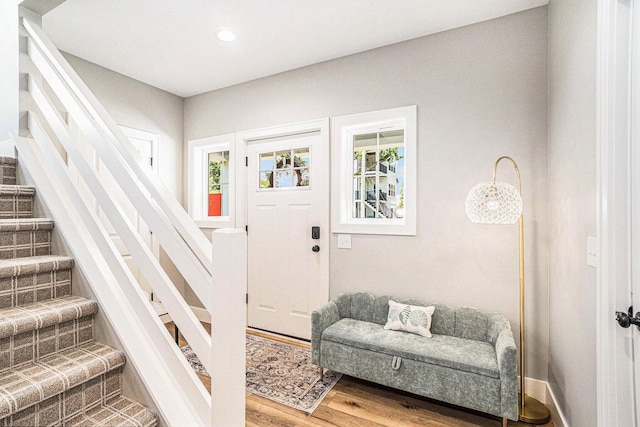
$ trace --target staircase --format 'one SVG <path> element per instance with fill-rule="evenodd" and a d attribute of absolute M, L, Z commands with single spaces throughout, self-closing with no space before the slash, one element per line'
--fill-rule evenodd
<path fill-rule="evenodd" d="M 33 198 L 36 192 L 33 187 L 16 185 L 16 159 L 0 157 L 0 427 L 19 426 L 157 426 L 157 416 L 137 402 L 122 395 L 122 374 L 126 359 L 124 353 L 94 341 L 94 318 L 98 308 L 97 302 L 71 295 L 71 272 L 74 262 L 71 258 L 51 254 L 51 231 L 54 226 L 53 220 L 33 217 Z"/>

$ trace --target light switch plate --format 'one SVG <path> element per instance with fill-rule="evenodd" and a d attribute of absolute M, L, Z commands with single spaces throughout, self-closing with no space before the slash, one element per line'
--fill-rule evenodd
<path fill-rule="evenodd" d="M 598 245 L 598 239 L 595 237 L 587 237 L 587 264 L 594 267 L 598 267 L 599 262 Z"/>
<path fill-rule="evenodd" d="M 349 234 L 338 234 L 338 248 L 341 249 L 351 249 L 351 235 Z"/>

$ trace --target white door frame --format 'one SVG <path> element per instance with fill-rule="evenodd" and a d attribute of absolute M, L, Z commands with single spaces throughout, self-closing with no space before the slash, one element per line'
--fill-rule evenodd
<path fill-rule="evenodd" d="M 148 140 L 152 142 L 152 156 L 153 160 L 152 169 L 155 175 L 158 176 L 159 154 L 159 135 L 151 132 L 145 131 L 124 126 L 118 124 L 118 126 L 122 131 L 127 138 L 133 138 L 145 140 Z"/>
<path fill-rule="evenodd" d="M 154 133 L 125 126 L 118 125 L 126 137 L 130 139 L 132 138 L 149 141 L 151 142 L 151 149 L 152 161 L 151 168 L 155 176 L 159 176 L 159 135 Z M 158 240 L 154 237 L 151 231 L 151 252 L 158 261 L 160 258 L 160 246 Z M 136 228 L 137 230 L 137 223 Z"/>
<path fill-rule="evenodd" d="M 634 0 L 598 0 L 597 96 L 596 104 L 597 138 L 597 186 L 598 200 L 597 213 L 599 266 L 597 274 L 596 314 L 597 382 L 597 422 L 599 427 L 627 427 L 635 424 L 634 375 L 633 363 L 629 357 L 620 357 L 620 352 L 632 351 L 632 337 L 639 332 L 629 328 L 628 339 L 622 346 L 616 336 L 619 327 L 614 320 L 614 311 L 625 311 L 632 301 L 630 295 L 627 303 L 620 301 L 618 287 L 628 285 L 631 291 L 629 272 L 630 264 L 630 244 L 629 235 L 631 200 L 631 191 L 629 187 L 631 141 L 631 90 L 635 91 L 636 99 L 640 93 L 636 87 L 632 87 L 630 67 L 631 55 L 630 31 L 632 20 L 638 23 L 638 11 L 633 11 Z"/>
<path fill-rule="evenodd" d="M 279 138 L 284 136 L 316 132 L 320 132 L 322 143 L 330 147 L 329 118 L 325 118 L 316 120 L 245 131 L 236 133 L 235 144 L 236 154 L 236 227 L 241 228 L 248 224 L 248 170 L 247 166 L 248 162 L 247 154 L 248 150 L 248 146 L 252 141 L 270 138 Z M 330 206 L 326 206 L 327 212 L 329 216 L 329 226 L 325 233 L 328 233 L 330 229 Z M 329 184 L 329 192 L 332 191 L 330 184 L 331 177 L 327 175 L 327 181 Z M 327 284 L 327 302 L 329 297 L 329 284 Z M 331 162 L 330 152 L 326 161 Z M 330 203 L 330 193 L 327 202 Z M 329 172 L 331 171 L 331 167 L 329 163 Z M 330 270 L 330 264 L 326 267 Z M 326 250 L 329 251 L 328 244 Z M 248 280 L 246 285 L 248 290 Z"/>

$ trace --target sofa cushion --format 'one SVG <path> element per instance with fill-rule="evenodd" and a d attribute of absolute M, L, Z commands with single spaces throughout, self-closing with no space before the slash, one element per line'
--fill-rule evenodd
<path fill-rule="evenodd" d="M 368 293 L 356 293 L 351 295 L 351 313 L 350 317 L 357 320 L 372 322 L 373 320 L 374 305 L 375 297 Z"/>
<path fill-rule="evenodd" d="M 487 335 L 488 323 L 487 314 L 477 309 L 468 307 L 457 308 L 456 313 L 455 332 L 453 335 L 458 337 L 482 341 L 487 341 Z"/>
<path fill-rule="evenodd" d="M 321 339 L 341 344 L 394 356 L 473 373 L 494 378 L 499 378 L 499 371 L 494 347 L 487 342 L 435 334 L 429 339 L 405 332 L 385 330 L 383 326 L 376 323 L 361 321 L 349 318 L 344 318 L 324 329 Z"/>

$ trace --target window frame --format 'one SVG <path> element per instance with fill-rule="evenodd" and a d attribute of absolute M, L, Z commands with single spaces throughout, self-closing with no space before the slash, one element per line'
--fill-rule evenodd
<path fill-rule="evenodd" d="M 377 235 L 416 235 L 417 177 L 417 106 L 409 106 L 332 118 L 332 233 L 372 234 Z M 352 209 L 355 204 L 353 182 L 353 140 L 355 135 L 388 131 L 396 129 L 404 129 L 404 166 L 405 170 L 404 185 L 404 218 L 352 218 Z"/>
<path fill-rule="evenodd" d="M 188 178 L 187 192 L 188 196 L 188 212 L 200 228 L 235 228 L 236 193 L 235 134 L 228 134 L 219 136 L 207 137 L 188 141 L 188 160 L 187 164 Z M 208 217 L 207 212 L 208 206 L 209 154 L 222 152 L 229 151 L 229 191 L 228 198 L 229 204 L 228 215 L 217 217 Z"/>

